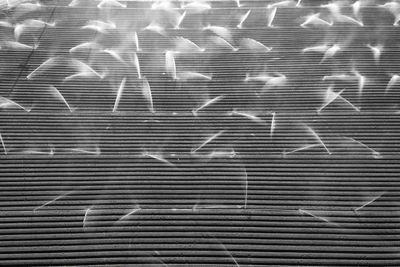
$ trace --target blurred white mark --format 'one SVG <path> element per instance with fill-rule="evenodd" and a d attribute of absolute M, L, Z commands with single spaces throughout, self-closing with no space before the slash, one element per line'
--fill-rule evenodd
<path fill-rule="evenodd" d="M 126 64 L 126 63 L 122 58 L 118 51 L 110 49 L 104 49 L 103 52 L 108 54 L 118 61 L 119 62 L 125 64 Z"/>
<path fill-rule="evenodd" d="M 217 36 L 213 36 L 212 38 L 211 36 L 211 41 L 212 41 L 217 45 L 221 47 L 224 47 L 231 50 L 235 52 L 239 50 L 240 49 L 236 48 L 226 40 L 224 38 Z"/>
<path fill-rule="evenodd" d="M 83 78 L 90 77 L 97 77 L 101 79 L 105 78 L 105 74 L 100 74 L 97 72 L 91 67 L 85 63 L 79 60 L 75 59 L 71 59 L 69 62 L 70 66 L 76 69 L 77 73 L 64 78 L 64 81 L 67 81 L 76 78 L 85 77 Z"/>
<path fill-rule="evenodd" d="M 333 225 L 337 227 L 338 227 L 338 224 L 331 221 L 324 217 L 315 215 L 315 214 L 310 211 L 302 209 L 298 209 L 298 212 L 302 215 L 307 215 L 315 218 L 325 222 L 331 225 Z"/>
<path fill-rule="evenodd" d="M 38 28 L 51 27 L 55 27 L 57 23 L 53 22 L 54 23 L 48 23 L 41 20 L 31 19 L 27 19 L 29 20 L 26 20 L 21 23 L 17 23 L 14 27 L 14 36 L 16 41 L 18 41 L 23 32 L 27 29 L 32 28 Z"/>
<path fill-rule="evenodd" d="M 246 82 L 253 81 L 264 82 L 266 86 L 281 86 L 285 84 L 287 80 L 286 76 L 283 74 L 279 73 L 275 74 L 278 76 L 270 76 L 266 74 L 262 74 L 257 76 L 250 76 L 250 74 L 246 72 L 246 76 L 244 80 Z"/>
<path fill-rule="evenodd" d="M 2 136 L 0 132 L 0 139 L 3 149 L 5 155 L 7 155 L 7 150 Z"/>
<path fill-rule="evenodd" d="M 184 4 L 184 2 L 181 2 L 181 8 L 186 10 L 190 12 L 191 13 L 202 13 L 212 8 L 210 4 L 206 2 L 199 0 L 195 0 L 188 3 Z"/>
<path fill-rule="evenodd" d="M 268 21 L 267 26 L 271 28 L 275 27 L 272 25 L 276 14 L 277 9 L 276 7 L 272 7 L 268 8 L 267 6 L 267 15 Z"/>
<path fill-rule="evenodd" d="M 214 98 L 209 100 L 202 105 L 196 109 L 192 110 L 193 115 L 196 116 L 197 116 L 197 113 L 201 110 L 205 108 L 210 105 L 219 101 L 223 98 L 224 98 L 224 95 L 219 95 L 221 96 L 218 96 Z"/>
<path fill-rule="evenodd" d="M 85 42 L 83 43 L 73 47 L 69 50 L 69 53 L 72 53 L 89 50 L 100 50 L 101 48 L 102 47 L 98 44 L 94 42 Z"/>
<path fill-rule="evenodd" d="M 270 47 L 268 47 L 263 44 L 260 42 L 250 38 L 242 38 L 240 42 L 240 47 L 241 47 L 257 52 L 269 52 L 273 49 Z"/>
<path fill-rule="evenodd" d="M 243 24 L 246 20 L 251 12 L 251 10 L 248 10 L 245 14 L 240 17 L 240 19 L 239 23 L 236 27 L 240 29 L 242 29 L 243 25 Z"/>
<path fill-rule="evenodd" d="M 10 28 L 14 27 L 13 24 L 7 21 L 0 21 L 0 27 Z"/>
<path fill-rule="evenodd" d="M 176 37 L 175 40 L 175 44 L 176 48 L 175 51 L 185 53 L 189 53 L 204 52 L 205 50 L 205 49 L 200 47 L 196 44 L 194 43 L 190 40 L 186 38 L 182 37 Z"/>
<path fill-rule="evenodd" d="M 116 0 L 103 0 L 96 6 L 100 9 L 107 8 L 125 8 L 128 6 L 125 4 L 123 4 Z"/>
<path fill-rule="evenodd" d="M 324 148 L 329 155 L 331 154 L 331 153 L 325 144 L 317 133 L 309 126 L 303 123 L 304 126 L 316 139 Z"/>
<path fill-rule="evenodd" d="M 140 211 L 141 209 L 141 207 L 140 206 L 136 204 L 134 209 L 133 209 L 129 212 L 121 217 L 118 221 L 120 221 L 124 220 L 130 216 Z"/>
<path fill-rule="evenodd" d="M 383 192 L 378 195 L 374 197 L 373 198 L 362 205 L 354 209 L 355 212 L 356 210 L 356 212 L 362 209 L 371 204 L 377 200 L 382 197 L 385 192 Z"/>
<path fill-rule="evenodd" d="M 175 167 L 175 164 L 172 163 L 166 159 L 164 157 L 161 153 L 153 153 L 145 152 L 141 155 L 152 158 L 158 161 L 162 162 L 171 167 Z"/>
<path fill-rule="evenodd" d="M 396 85 L 400 78 L 400 76 L 396 74 L 394 74 L 389 81 L 385 89 L 385 94 L 386 94 Z"/>
<path fill-rule="evenodd" d="M 99 156 L 101 153 L 100 147 L 99 147 L 96 145 L 94 149 L 95 150 L 90 150 L 78 148 L 75 148 L 71 149 L 71 151 L 80 153 L 89 154 L 93 154 Z"/>
<path fill-rule="evenodd" d="M 340 10 L 341 8 L 341 6 L 337 3 L 339 2 L 334 2 L 336 3 L 331 3 L 323 5 L 321 5 L 321 8 L 327 8 L 330 12 L 335 22 L 348 23 L 357 25 L 362 27 L 364 26 L 362 22 L 362 21 L 356 19 L 349 16 L 343 15 Z"/>
<path fill-rule="evenodd" d="M 321 145 L 319 144 L 308 144 L 310 145 L 306 145 L 301 147 L 287 152 L 286 151 L 282 154 L 285 155 L 295 153 L 299 151 L 305 150 L 319 146 Z"/>
<path fill-rule="evenodd" d="M 110 30 L 116 29 L 116 24 L 113 22 L 106 22 L 98 20 L 89 20 L 86 25 L 81 27 L 81 29 L 88 29 L 96 31 L 100 33 L 106 34 Z"/>
<path fill-rule="evenodd" d="M 211 136 L 204 141 L 201 145 L 196 148 L 191 150 L 191 154 L 193 154 L 197 152 L 197 151 L 201 149 L 208 144 L 219 137 L 220 136 L 226 132 L 226 130 L 222 130 L 217 133 Z"/>
<path fill-rule="evenodd" d="M 320 18 L 320 13 L 314 13 L 316 14 L 312 14 L 305 16 L 304 15 L 305 20 L 300 26 L 304 28 L 308 27 L 309 25 L 316 26 L 332 26 L 333 24 L 332 20 L 331 23 Z"/>
<path fill-rule="evenodd" d="M 66 193 L 58 196 L 55 198 L 49 201 L 48 201 L 41 205 L 37 207 L 33 210 L 34 212 L 47 206 L 68 195 L 74 192 L 75 191 L 70 191 Z"/>
<path fill-rule="evenodd" d="M 186 15 L 186 11 L 185 11 L 181 14 L 178 13 L 178 14 L 176 18 L 176 22 L 174 28 L 175 29 L 181 29 L 180 26 L 184 19 Z"/>
<path fill-rule="evenodd" d="M 188 72 L 183 72 L 179 73 L 177 79 L 180 80 L 186 81 L 189 80 L 212 80 L 212 75 L 205 75 L 197 72 L 193 72 L 187 71 Z"/>
<path fill-rule="evenodd" d="M 400 16 L 400 5 L 398 2 L 394 1 L 390 2 L 388 2 L 382 5 L 379 5 L 379 7 L 383 8 L 389 11 L 395 18 L 393 25 L 394 26 L 399 26 Z"/>
<path fill-rule="evenodd" d="M 139 41 L 137 32 L 135 31 L 133 34 L 133 40 L 135 44 L 136 49 L 136 53 L 137 52 L 141 51 L 139 44 Z"/>
<path fill-rule="evenodd" d="M 164 36 L 165 35 L 166 35 L 165 29 L 155 22 L 151 22 L 149 25 L 142 29 L 144 30 L 151 31 L 159 34 Z"/>
<path fill-rule="evenodd" d="M 209 30 L 210 31 L 214 33 L 218 36 L 223 38 L 224 39 L 229 42 L 232 42 L 232 36 L 230 31 L 228 28 L 220 26 L 215 26 L 209 25 L 205 27 L 203 27 L 203 31 Z"/>
<path fill-rule="evenodd" d="M 238 8 L 239 8 L 243 5 L 240 4 L 240 0 L 233 0 L 235 1 Z"/>
<path fill-rule="evenodd" d="M 205 156 L 210 159 L 217 158 L 233 158 L 237 155 L 234 149 L 232 147 L 230 150 L 224 151 L 219 151 L 215 150 L 210 153 Z"/>
<path fill-rule="evenodd" d="M 85 211 L 84 217 L 83 220 L 83 228 L 87 227 L 86 226 L 86 223 L 88 218 L 89 212 L 92 210 L 90 209 L 94 206 L 87 208 Z"/>
<path fill-rule="evenodd" d="M 352 72 L 358 81 L 358 91 L 360 95 L 361 95 L 365 86 L 366 81 L 366 77 L 360 74 L 355 68 L 354 66 L 352 69 Z"/>
<path fill-rule="evenodd" d="M 237 115 L 245 117 L 253 121 L 258 123 L 265 124 L 265 121 L 255 115 L 248 112 L 239 111 L 238 112 L 236 108 L 231 112 L 231 115 Z"/>
<path fill-rule="evenodd" d="M 126 77 L 124 77 L 121 82 L 118 90 L 113 109 L 113 112 L 116 112 L 117 111 L 120 100 L 123 93 L 123 91 L 125 87 L 126 81 Z"/>
<path fill-rule="evenodd" d="M 283 0 L 283 1 L 272 3 L 274 4 L 270 4 L 266 7 L 269 8 L 276 8 L 287 7 L 291 7 L 296 6 L 300 4 L 300 1 L 297 2 L 297 3 L 293 0 Z"/>
<path fill-rule="evenodd" d="M 141 79 L 142 79 L 140 64 L 138 57 L 136 53 L 132 53 L 131 55 L 130 53 L 131 60 L 132 60 L 137 72 L 138 78 Z"/>
<path fill-rule="evenodd" d="M 340 95 L 345 89 L 343 89 L 338 93 L 337 93 L 333 91 L 333 87 L 329 87 L 326 92 L 325 101 L 324 101 L 325 103 L 316 111 L 319 113 L 331 103 L 339 97 Z"/>
<path fill-rule="evenodd" d="M 222 242 L 214 236 L 207 232 L 207 234 L 214 242 L 218 243 L 221 247 L 226 253 L 235 265 L 236 267 L 240 267 L 239 263 L 237 261 L 233 256 L 232 254 Z"/>
<path fill-rule="evenodd" d="M 31 50 L 36 49 L 39 45 L 40 44 L 36 43 L 32 46 L 24 44 L 19 42 L 11 41 L 6 41 L 0 45 L 1 49 L 6 48 L 16 50 Z"/>
<path fill-rule="evenodd" d="M 53 96 L 60 100 L 67 106 L 71 113 L 72 111 L 73 113 L 73 110 L 68 103 L 64 97 L 58 89 L 54 86 L 49 86 L 50 91 Z"/>
<path fill-rule="evenodd" d="M 373 54 L 373 55 L 375 62 L 378 62 L 380 60 L 381 54 L 383 50 L 383 45 L 379 45 L 373 46 L 369 44 L 368 43 L 367 47 L 370 48 Z"/>
<path fill-rule="evenodd" d="M 168 74 L 171 75 L 174 80 L 178 79 L 177 78 L 176 68 L 174 55 L 174 51 L 169 51 L 167 50 L 165 54 L 165 67 Z"/>
<path fill-rule="evenodd" d="M 150 86 L 146 78 L 144 76 L 143 80 L 142 89 L 142 94 L 148 103 L 149 109 L 151 113 L 154 113 L 156 111 L 154 110 L 152 94 Z"/>
<path fill-rule="evenodd" d="M 176 8 L 171 2 L 172 1 L 166 0 L 157 0 L 151 5 L 151 9 L 156 10 L 161 10 L 170 11 Z"/>
<path fill-rule="evenodd" d="M 353 142 L 355 142 L 362 146 L 363 147 L 370 151 L 375 159 L 381 159 L 382 157 L 382 155 L 378 152 L 365 144 L 353 138 L 349 137 L 344 137 L 344 138 Z"/>
<path fill-rule="evenodd" d="M 326 51 L 320 63 L 324 62 L 327 59 L 331 58 L 340 50 L 342 49 L 336 44 L 332 45 L 330 48 L 329 47 Z"/>
<path fill-rule="evenodd" d="M 4 97 L 0 96 L 0 108 L 5 108 L 16 107 L 22 109 L 27 112 L 30 112 L 31 110 L 24 107 L 14 101 Z"/>
<path fill-rule="evenodd" d="M 315 52 L 324 53 L 331 47 L 329 46 L 324 44 L 324 45 L 309 47 L 304 48 L 302 51 L 303 53 L 310 52 Z"/>
<path fill-rule="evenodd" d="M 26 78 L 29 80 L 33 78 L 37 75 L 41 74 L 44 70 L 46 70 L 51 67 L 53 66 L 60 61 L 60 58 L 56 57 L 51 57 L 44 62 L 27 76 Z"/>
<path fill-rule="evenodd" d="M 272 114 L 271 122 L 270 131 L 270 136 L 272 139 L 275 129 L 276 125 L 275 118 L 276 113 L 274 112 L 270 113 Z"/>

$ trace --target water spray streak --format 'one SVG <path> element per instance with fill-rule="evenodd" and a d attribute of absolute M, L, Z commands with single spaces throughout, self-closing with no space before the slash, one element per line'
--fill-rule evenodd
<path fill-rule="evenodd" d="M 118 108 L 119 103 L 123 93 L 125 86 L 126 81 L 126 77 L 124 77 L 121 82 L 118 90 L 113 109 L 113 112 L 116 112 Z"/>

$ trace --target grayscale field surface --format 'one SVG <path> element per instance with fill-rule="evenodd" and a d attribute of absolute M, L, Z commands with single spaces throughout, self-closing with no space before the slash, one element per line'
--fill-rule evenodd
<path fill-rule="evenodd" d="M 0 0 L 0 265 L 31 266 L 81 265 L 128 266 L 311 266 L 400 266 L 400 26 L 400 3 L 370 0 L 350 1 L 116 1 L 52 0 L 44 1 Z"/>

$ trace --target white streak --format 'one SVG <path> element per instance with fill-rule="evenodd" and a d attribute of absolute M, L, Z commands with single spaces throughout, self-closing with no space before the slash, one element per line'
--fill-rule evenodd
<path fill-rule="evenodd" d="M 91 50 L 95 49 L 98 50 L 101 48 L 100 45 L 94 42 L 87 42 L 83 43 L 71 48 L 69 51 L 69 53 L 80 52 L 78 51 L 85 50 Z"/>
<path fill-rule="evenodd" d="M 144 155 L 142 156 L 146 156 L 157 160 L 164 163 L 169 166 L 171 167 L 175 167 L 175 165 L 169 161 L 164 158 L 162 154 L 156 153 L 158 154 L 154 153 L 150 153 L 146 152 L 142 154 Z"/>
<path fill-rule="evenodd" d="M 328 154 L 332 154 L 331 153 L 322 140 L 319 136 L 312 128 L 305 124 L 304 125 L 307 129 L 317 140 L 324 148 L 327 152 Z"/>
<path fill-rule="evenodd" d="M 152 22 L 142 30 L 146 30 L 150 31 L 155 32 L 161 35 L 166 35 L 166 33 L 163 27 L 162 27 L 158 24 L 156 22 Z"/>
<path fill-rule="evenodd" d="M 209 25 L 203 28 L 204 31 L 207 30 L 211 31 L 220 37 L 221 37 L 229 42 L 232 42 L 232 37 L 229 29 L 226 28 L 221 26 L 215 26 Z"/>
<path fill-rule="evenodd" d="M 83 220 L 83 228 L 87 227 L 86 226 L 86 224 L 89 213 L 90 212 L 92 207 L 90 207 L 86 209 L 85 212 Z"/>
<path fill-rule="evenodd" d="M 49 88 L 51 91 L 52 95 L 56 97 L 56 98 L 61 100 L 68 108 L 71 111 L 69 112 L 73 112 L 73 110 L 68 103 L 64 97 L 58 89 L 54 86 L 49 86 Z"/>
<path fill-rule="evenodd" d="M 121 82 L 119 88 L 117 92 L 117 94 L 113 109 L 113 112 L 116 112 L 118 108 L 119 103 L 124 90 L 126 81 L 126 77 L 124 77 Z"/>
<path fill-rule="evenodd" d="M 165 67 L 168 74 L 171 75 L 174 80 L 178 79 L 177 78 L 176 67 L 175 63 L 174 52 L 172 51 L 166 51 L 165 56 Z"/>
<path fill-rule="evenodd" d="M 307 47 L 302 50 L 303 53 L 310 52 L 314 52 L 325 53 L 329 48 L 329 46 L 327 45 L 320 45 L 322 46 Z"/>
<path fill-rule="evenodd" d="M 76 74 L 71 75 L 65 78 L 64 81 L 67 81 L 73 79 L 77 77 L 97 77 L 101 79 L 103 79 L 105 75 L 101 75 L 88 65 L 85 63 L 81 61 L 76 59 L 72 59 L 70 62 L 70 65 L 77 70 L 78 73 Z"/>
<path fill-rule="evenodd" d="M 265 121 L 254 115 L 249 113 L 244 112 L 240 112 L 235 109 L 231 112 L 231 115 L 237 115 L 245 117 L 255 122 L 265 124 Z"/>
<path fill-rule="evenodd" d="M 180 72 L 177 78 L 179 80 L 183 80 L 185 81 L 193 79 L 197 80 L 201 79 L 206 80 L 212 80 L 212 75 L 205 75 L 200 73 L 194 72 Z"/>
<path fill-rule="evenodd" d="M 32 50 L 37 48 L 38 46 L 38 44 L 36 44 L 32 46 L 27 45 L 19 42 L 11 41 L 7 41 L 3 43 L 1 47 L 13 49 L 18 50 Z"/>
<path fill-rule="evenodd" d="M 356 212 L 371 204 L 377 200 L 377 199 L 381 198 L 384 193 L 383 191 L 382 193 L 375 197 L 374 197 L 370 200 L 365 203 L 359 207 L 355 209 Z"/>
<path fill-rule="evenodd" d="M 220 136 L 226 132 L 226 130 L 222 130 L 217 133 L 211 136 L 206 140 L 198 147 L 196 149 L 192 149 L 191 154 L 192 152 L 192 154 L 197 152 L 197 151 L 201 149 L 209 143 Z"/>
<path fill-rule="evenodd" d="M 49 204 L 53 203 L 62 198 L 72 193 L 73 192 L 75 191 L 71 191 L 69 192 L 68 192 L 62 195 L 60 195 L 55 198 L 51 200 L 46 202 L 40 206 L 36 207 L 33 211 L 37 211 L 39 209 L 44 208 L 44 207 L 49 205 Z"/>
<path fill-rule="evenodd" d="M 190 40 L 186 38 L 180 37 L 176 37 L 175 40 L 175 47 L 176 45 L 175 51 L 179 52 L 188 53 L 204 52 L 205 50 L 204 48 L 200 48 L 198 45 L 194 43 Z"/>
<path fill-rule="evenodd" d="M 271 28 L 274 27 L 272 24 L 274 20 L 276 14 L 277 8 L 275 7 L 273 8 L 271 9 L 273 10 L 269 10 L 268 15 L 268 22 L 267 26 Z"/>
<path fill-rule="evenodd" d="M 23 109 L 25 111 L 30 112 L 30 109 L 28 109 L 15 102 L 14 101 L 1 96 L 0 97 L 0 108 L 7 108 L 11 106 L 12 107 L 17 107 Z"/>
<path fill-rule="evenodd" d="M 116 0 L 103 0 L 96 6 L 100 9 L 107 8 L 125 8 L 128 6 L 125 4 L 123 4 Z"/>
<path fill-rule="evenodd" d="M 399 80 L 400 78 L 400 76 L 396 74 L 392 76 L 385 89 L 385 94 L 387 94 Z"/>
<path fill-rule="evenodd" d="M 319 113 L 326 107 L 336 99 L 340 96 L 339 95 L 346 89 L 342 89 L 339 93 L 334 92 L 332 89 L 332 87 L 329 87 L 327 90 L 325 99 L 325 103 L 316 111 Z"/>
<path fill-rule="evenodd" d="M 112 22 L 106 22 L 98 20 L 89 20 L 87 24 L 84 26 L 80 28 L 83 29 L 88 29 L 96 31 L 100 33 L 106 34 L 110 30 L 116 29 L 116 24 Z"/>
<path fill-rule="evenodd" d="M 371 148 L 365 144 L 353 138 L 349 137 L 343 137 L 346 139 L 357 143 L 368 150 L 372 152 L 372 154 L 375 159 L 379 159 L 382 158 L 382 155 L 378 152 L 375 150 Z"/>
<path fill-rule="evenodd" d="M 132 58 L 131 56 L 131 60 L 133 60 L 133 62 L 134 65 L 136 69 L 137 73 L 139 79 L 142 79 L 140 64 L 138 57 L 136 53 L 131 54 L 133 55 L 133 59 Z"/>
<path fill-rule="evenodd" d="M 0 132 L 0 139 L 4 152 L 5 155 L 7 155 L 7 150 L 2 136 Z"/>
<path fill-rule="evenodd" d="M 230 49 L 235 52 L 238 51 L 238 48 L 236 48 L 233 46 L 226 40 L 225 39 L 218 36 L 213 36 L 211 39 L 216 45 Z"/>
<path fill-rule="evenodd" d="M 186 11 L 184 11 L 183 14 L 179 14 L 176 20 L 176 23 L 174 29 L 181 29 L 180 26 L 186 15 Z"/>
<path fill-rule="evenodd" d="M 122 58 L 117 51 L 109 49 L 105 49 L 104 51 L 103 49 L 103 52 L 108 54 L 112 56 L 115 59 L 121 63 L 124 63 L 125 65 L 125 61 Z"/>
<path fill-rule="evenodd" d="M 383 50 L 383 45 L 379 45 L 373 46 L 369 44 L 368 43 L 367 47 L 370 48 L 373 54 L 373 55 L 375 62 L 378 62 L 380 59 L 381 54 Z"/>
<path fill-rule="evenodd" d="M 307 210 L 302 209 L 298 209 L 299 213 L 302 215 L 308 215 L 315 218 L 325 222 L 329 224 L 331 224 L 337 226 L 338 226 L 337 224 L 332 222 L 326 218 L 321 216 L 318 216 Z"/>
<path fill-rule="evenodd" d="M 141 209 L 142 208 L 138 205 L 135 205 L 135 208 L 133 209 L 128 213 L 120 218 L 118 221 L 121 221 L 125 219 L 133 214 L 134 214 L 140 211 Z"/>
<path fill-rule="evenodd" d="M 258 52 L 269 52 L 273 49 L 269 47 L 268 47 L 261 43 L 253 39 L 249 38 L 243 38 L 240 43 L 242 45 L 240 46 L 250 50 Z"/>
<path fill-rule="evenodd" d="M 33 78 L 37 75 L 41 73 L 45 70 L 46 70 L 51 67 L 55 65 L 55 63 L 60 59 L 56 57 L 52 57 L 50 58 L 44 62 L 27 76 L 26 78 L 29 80 Z"/>
<path fill-rule="evenodd" d="M 146 78 L 144 77 L 143 81 L 142 90 L 142 94 L 147 101 L 148 103 L 150 112 L 153 113 L 155 112 L 153 104 L 153 101 L 151 89 L 149 84 Z"/>
<path fill-rule="evenodd" d="M 328 22 L 320 18 L 320 13 L 315 13 L 317 14 L 311 14 L 304 17 L 305 19 L 305 20 L 300 26 L 304 28 L 305 28 L 310 25 L 315 26 L 332 26 L 333 24 L 333 22 Z"/>
<path fill-rule="evenodd" d="M 251 12 L 251 10 L 249 10 L 242 16 L 241 16 L 239 24 L 236 26 L 237 28 L 242 29 L 243 24 L 248 17 Z"/>
<path fill-rule="evenodd" d="M 136 30 L 133 34 L 133 39 L 136 47 L 136 51 L 138 52 L 141 51 L 139 44 L 138 36 Z"/>
<path fill-rule="evenodd" d="M 271 124 L 270 129 L 270 137 L 272 138 L 275 128 L 276 123 L 275 121 L 275 117 L 276 113 L 274 112 L 272 112 Z"/>
<path fill-rule="evenodd" d="M 306 145 L 296 149 L 286 152 L 284 152 L 284 155 L 290 154 L 300 151 L 308 149 L 315 147 L 320 146 L 319 142 L 318 144 L 314 144 Z"/>
<path fill-rule="evenodd" d="M 199 111 L 212 104 L 219 101 L 220 100 L 225 96 L 223 95 L 219 95 L 221 96 L 218 96 L 214 98 L 209 100 L 198 108 L 193 110 L 192 111 L 193 115 L 196 116 Z"/>

